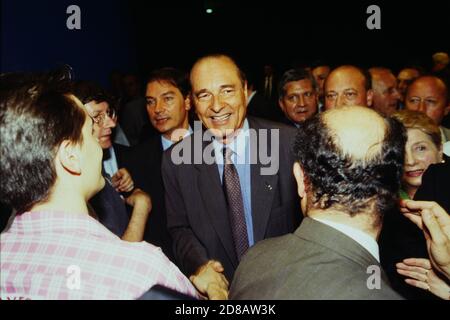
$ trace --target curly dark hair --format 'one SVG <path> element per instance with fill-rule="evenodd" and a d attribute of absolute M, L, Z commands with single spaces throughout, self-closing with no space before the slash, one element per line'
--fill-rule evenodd
<path fill-rule="evenodd" d="M 71 96 L 71 85 L 70 80 L 57 74 L 16 74 L 4 74 L 0 76 L 0 132 L 2 140 L 0 146 L 0 175 L 2 179 L 0 186 L 0 198 L 2 202 L 16 209 L 19 213 L 30 209 L 34 204 L 46 200 L 56 179 L 56 172 L 54 160 L 58 147 L 65 139 L 77 144 L 83 142 L 81 131 L 86 119 L 84 111 L 79 107 Z"/>
<path fill-rule="evenodd" d="M 369 159 L 357 160 L 348 155 L 344 155 L 341 149 L 336 143 L 336 139 L 327 127 L 324 121 L 323 114 L 319 114 L 306 121 L 299 129 L 294 143 L 293 150 L 296 159 L 302 167 L 313 194 L 313 204 L 321 209 L 335 208 L 346 211 L 352 216 L 373 206 L 379 215 L 381 217 L 397 205 L 399 189 L 402 175 L 404 156 L 404 148 L 406 141 L 406 131 L 400 122 L 391 118 L 384 118 L 386 129 L 380 152 Z"/>

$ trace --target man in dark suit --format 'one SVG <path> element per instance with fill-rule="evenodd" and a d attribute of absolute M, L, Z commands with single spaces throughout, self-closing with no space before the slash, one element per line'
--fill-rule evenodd
<path fill-rule="evenodd" d="M 155 135 L 150 135 L 131 151 L 126 161 L 131 173 L 135 180 L 136 185 L 152 197 L 153 207 L 145 231 L 144 240 L 162 248 L 163 252 L 173 261 L 175 261 L 172 248 L 172 241 L 167 226 L 166 210 L 164 196 L 164 187 L 161 172 L 162 153 L 173 144 L 192 132 L 188 119 L 188 113 L 190 109 L 190 88 L 189 81 L 185 73 L 173 68 L 162 68 L 152 72 L 147 80 L 146 93 L 147 113 L 152 127 L 159 133 Z"/>
<path fill-rule="evenodd" d="M 404 127 L 397 121 L 384 118 L 374 111 L 363 107 L 342 107 L 321 114 L 306 121 L 298 131 L 294 147 L 294 151 L 297 161 L 294 166 L 294 174 L 298 184 L 298 193 L 301 198 L 302 210 L 307 216 L 295 233 L 260 242 L 245 255 L 235 274 L 230 291 L 230 298 L 235 299 L 398 299 L 402 298 L 391 289 L 379 262 L 379 252 L 376 240 L 381 230 L 383 214 L 396 206 L 403 162 L 406 137 Z"/>
<path fill-rule="evenodd" d="M 309 71 L 303 68 L 287 70 L 282 76 L 278 85 L 278 94 L 279 98 L 278 102 L 279 106 L 283 113 L 283 117 L 279 120 L 282 122 L 298 128 L 304 121 L 315 115 L 318 111 L 318 101 L 317 86 L 313 77 Z"/>
<path fill-rule="evenodd" d="M 127 147 L 112 143 L 111 137 L 117 121 L 116 113 L 109 95 L 100 87 L 94 83 L 80 82 L 75 85 L 75 94 L 83 103 L 86 110 L 93 120 L 93 133 L 97 138 L 103 150 L 102 173 L 106 181 L 104 188 L 91 199 L 89 203 L 99 221 L 112 232 L 124 240 L 140 242 L 143 238 L 145 227 L 151 207 L 151 198 L 141 190 L 134 187 L 134 182 L 127 169 L 123 166 L 127 151 Z"/>
<path fill-rule="evenodd" d="M 247 94 L 245 77 L 232 59 L 223 55 L 211 55 L 199 59 L 191 69 L 190 79 L 196 112 L 206 131 L 197 122 L 194 133 L 164 153 L 162 165 L 162 172 L 165 187 L 168 225 L 174 244 L 175 255 L 180 269 L 189 276 L 200 292 L 211 298 L 227 298 L 228 286 L 241 257 L 247 248 L 263 239 L 285 234 L 294 230 L 300 220 L 299 203 L 295 193 L 295 182 L 291 171 L 293 160 L 290 150 L 290 142 L 296 133 L 294 129 L 261 119 L 246 117 Z"/>

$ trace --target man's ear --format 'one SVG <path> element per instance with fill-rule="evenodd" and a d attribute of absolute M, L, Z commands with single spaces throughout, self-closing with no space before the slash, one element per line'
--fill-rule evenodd
<path fill-rule="evenodd" d="M 285 109 L 281 96 L 278 101 L 278 104 L 280 108 L 283 112 L 284 113 L 285 113 Z"/>
<path fill-rule="evenodd" d="M 444 111 L 444 116 L 447 116 L 450 112 L 450 100 L 448 104 L 445 108 Z"/>
<path fill-rule="evenodd" d="M 245 100 L 245 105 L 247 108 L 248 104 L 248 95 L 247 86 L 248 84 L 246 80 L 244 83 L 244 88 L 243 88 Z"/>
<path fill-rule="evenodd" d="M 79 146 L 65 139 L 61 144 L 59 148 L 57 156 L 62 167 L 67 171 L 72 174 L 77 175 L 81 175 L 81 166 L 80 151 Z"/>
<path fill-rule="evenodd" d="M 298 189 L 298 193 L 301 198 L 304 198 L 306 195 L 306 191 L 305 178 L 303 170 L 298 162 L 295 162 L 293 168 L 294 177 L 295 177 L 297 183 Z"/>
<path fill-rule="evenodd" d="M 373 101 L 373 90 L 371 89 L 369 89 L 366 94 L 367 100 L 366 98 L 367 104 L 368 107 L 372 107 Z"/>
<path fill-rule="evenodd" d="M 185 98 L 184 103 L 185 101 L 185 110 L 188 111 L 191 109 L 191 97 L 189 93 Z"/>

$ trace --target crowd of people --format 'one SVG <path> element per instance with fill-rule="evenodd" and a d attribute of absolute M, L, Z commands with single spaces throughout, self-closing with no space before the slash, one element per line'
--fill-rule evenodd
<path fill-rule="evenodd" d="M 264 75 L 259 81 L 244 71 L 229 55 L 213 54 L 200 57 L 187 73 L 171 67 L 153 70 L 147 78 L 143 95 L 136 75 L 115 75 L 110 92 L 90 81 L 75 81 L 67 70 L 43 73 L 9 73 L 0 75 L 0 130 L 1 218 L 6 222 L 0 237 L 1 251 L 0 299 L 137 299 L 162 286 L 175 296 L 196 299 L 450 299 L 450 136 L 449 59 L 446 53 L 437 53 L 432 71 L 409 65 L 395 75 L 391 69 L 379 66 L 366 69 L 351 65 L 331 66 L 321 63 L 305 67 L 294 67 L 277 76 L 272 66 L 264 66 Z"/>

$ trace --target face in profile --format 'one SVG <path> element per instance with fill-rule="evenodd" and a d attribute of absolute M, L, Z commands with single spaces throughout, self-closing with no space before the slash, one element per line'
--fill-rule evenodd
<path fill-rule="evenodd" d="M 391 72 L 386 70 L 376 71 L 372 72 L 373 94 L 373 105 L 374 109 L 380 112 L 385 115 L 389 115 L 393 113 L 397 110 L 401 97 L 397 89 L 397 84 L 395 76 Z"/>
<path fill-rule="evenodd" d="M 313 116 L 317 111 L 317 95 L 311 82 L 309 79 L 303 79 L 301 80 L 288 82 L 284 87 L 285 95 L 279 99 L 279 103 L 280 107 L 288 119 L 297 124 L 301 123 Z"/>
<path fill-rule="evenodd" d="M 422 176 L 430 164 L 438 163 L 441 159 L 441 152 L 434 143 L 429 135 L 418 129 L 407 129 L 407 142 L 405 148 L 405 159 L 403 179 L 403 186 L 410 195 L 415 193 L 422 183 Z"/>
<path fill-rule="evenodd" d="M 340 67 L 330 73 L 325 83 L 325 108 L 328 110 L 336 107 L 347 106 L 371 106 L 372 100 L 372 90 L 366 90 L 365 79 L 364 75 L 357 69 L 352 67 Z"/>
<path fill-rule="evenodd" d="M 325 79 L 326 79 L 330 72 L 330 67 L 326 66 L 318 66 L 312 70 L 312 74 L 316 82 L 318 88 L 318 92 L 321 97 L 323 95 Z"/>
<path fill-rule="evenodd" d="M 105 183 L 104 179 L 101 173 L 103 152 L 95 132 L 93 121 L 78 99 L 74 98 L 79 106 L 86 114 L 86 118 L 82 130 L 82 134 L 83 140 L 80 146 L 80 156 L 81 154 L 80 164 L 82 183 L 82 187 L 84 188 L 87 195 L 87 200 L 103 188 Z"/>
<path fill-rule="evenodd" d="M 116 123 L 117 119 L 115 114 L 110 108 L 108 103 L 106 102 L 97 103 L 95 100 L 85 104 L 85 109 L 88 113 L 90 117 L 94 120 L 94 133 L 103 149 L 109 149 L 112 145 L 112 129 L 116 127 Z"/>
<path fill-rule="evenodd" d="M 176 129 L 188 129 L 188 111 L 190 108 L 190 101 L 188 97 L 184 98 L 180 90 L 169 82 L 165 81 L 153 81 L 147 84 L 146 92 L 147 108 L 147 112 L 153 127 L 167 138 L 172 140 L 171 135 Z"/>
<path fill-rule="evenodd" d="M 435 77 L 422 77 L 413 82 L 408 89 L 405 101 L 406 109 L 425 113 L 429 117 L 438 125 L 441 123 L 444 116 L 448 114 L 450 110 L 450 105 L 447 101 L 447 96 L 445 84 L 439 79 Z"/>
<path fill-rule="evenodd" d="M 205 127 L 210 130 L 212 134 L 228 143 L 236 134 L 236 130 L 242 127 L 246 112 L 247 90 L 246 85 L 242 83 L 237 66 L 229 59 L 225 57 L 212 57 L 199 61 L 193 68 L 190 76 L 193 95 L 197 115 Z"/>

